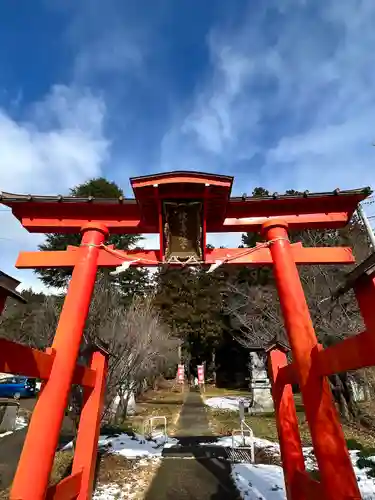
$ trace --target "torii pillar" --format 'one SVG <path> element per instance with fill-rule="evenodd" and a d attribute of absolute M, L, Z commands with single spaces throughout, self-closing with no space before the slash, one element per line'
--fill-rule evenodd
<path fill-rule="evenodd" d="M 287 352 L 291 349 L 276 337 L 275 337 L 265 349 L 268 359 L 268 368 L 272 386 L 272 395 L 274 402 L 276 422 L 279 440 L 281 456 L 288 499 L 293 497 L 293 500 L 305 500 L 305 496 L 302 490 L 295 487 L 298 482 L 297 478 L 299 473 L 305 474 L 305 467 L 301 440 L 298 427 L 298 422 L 292 388 L 291 384 L 286 384 L 282 377 L 280 370 L 288 365 Z"/>

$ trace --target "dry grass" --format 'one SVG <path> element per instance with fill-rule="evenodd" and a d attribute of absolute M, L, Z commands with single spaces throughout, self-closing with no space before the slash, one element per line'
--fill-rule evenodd
<path fill-rule="evenodd" d="M 69 450 L 63 451 L 62 450 L 56 452 L 50 478 L 50 485 L 54 485 L 66 477 L 71 473 L 71 468 L 73 460 L 73 450 Z"/>
<path fill-rule="evenodd" d="M 8 489 L 1 490 L 0 493 L 0 500 L 8 500 L 9 498 L 10 492 L 10 488 L 6 488 Z"/>
<path fill-rule="evenodd" d="M 160 459 L 156 459 L 148 460 L 144 459 L 138 460 L 129 460 L 121 456 L 108 454 L 104 454 L 100 458 L 96 488 L 98 492 L 106 486 L 111 485 L 116 485 L 116 491 L 118 491 L 118 498 L 130 498 L 133 500 L 139 500 L 143 499 L 158 469 L 160 463 Z M 169 435 L 173 434 L 180 412 L 185 397 L 185 393 L 176 388 L 172 382 L 164 382 L 162 386 L 157 390 L 152 390 L 148 391 L 137 401 L 136 410 L 136 414 L 127 418 L 118 428 L 118 430 L 131 431 L 138 433 L 142 433 L 144 420 L 152 416 L 166 416 Z"/>
<path fill-rule="evenodd" d="M 118 498 L 130 498 L 133 500 L 142 500 L 144 497 L 160 465 L 160 459 L 144 460 L 146 459 L 136 460 L 130 460 L 118 455 L 107 454 L 102 456 L 100 460 L 96 485 L 96 490 L 99 491 L 106 486 L 111 485 L 115 485 L 119 491 Z"/>
<path fill-rule="evenodd" d="M 54 485 L 69 475 L 71 471 L 71 467 L 73 459 L 73 452 L 69 450 L 70 451 L 60 451 L 56 452 L 53 466 L 50 479 L 50 485 Z M 10 492 L 10 488 L 0 491 L 0 500 L 8 500 Z"/>
<path fill-rule="evenodd" d="M 167 420 L 168 433 L 172 435 L 176 427 L 177 422 L 186 393 L 179 390 L 175 390 L 172 384 L 170 386 L 156 391 L 149 391 L 140 398 L 137 403 L 136 414 L 127 418 L 122 424 L 131 429 L 135 432 L 139 433 L 143 433 L 143 423 L 145 419 L 154 416 L 165 416 Z"/>
<path fill-rule="evenodd" d="M 251 395 L 249 391 L 245 389 L 234 389 L 218 388 L 214 386 L 210 385 L 206 385 L 205 392 L 202 391 L 202 396 L 203 398 L 207 397 L 226 396 L 239 396 L 250 397 L 250 394 Z"/>
<path fill-rule="evenodd" d="M 109 485 L 116 485 L 116 489 L 118 498 L 130 498 L 135 500 L 139 500 L 143 499 L 158 469 L 160 463 L 160 459 L 156 459 L 148 460 L 144 459 L 138 460 L 130 460 L 117 455 L 105 454 L 101 456 L 98 471 L 96 491 L 100 492 L 104 488 Z M 145 419 L 154 416 L 167 416 L 168 434 L 172 434 L 175 428 L 185 396 L 172 382 L 164 382 L 158 390 L 151 390 L 146 392 L 137 402 L 135 415 L 129 417 L 119 426 L 119 430 L 132 431 L 138 433 L 143 433 L 143 423 Z"/>
<path fill-rule="evenodd" d="M 215 433 L 219 435 L 230 435 L 233 429 L 239 429 L 239 417 L 237 412 L 207 408 L 207 412 L 211 427 Z M 255 415 L 246 415 L 246 421 L 257 437 L 274 441 L 278 441 L 275 417 L 274 412 Z M 371 433 L 366 429 L 360 426 L 343 423 L 343 428 L 346 440 L 354 440 L 366 447 L 375 447 L 375 438 L 373 433 Z M 300 395 L 295 395 L 295 401 L 301 439 L 304 446 L 311 446 L 311 438 Z M 221 392 L 221 395 L 234 395 L 227 392 Z"/>

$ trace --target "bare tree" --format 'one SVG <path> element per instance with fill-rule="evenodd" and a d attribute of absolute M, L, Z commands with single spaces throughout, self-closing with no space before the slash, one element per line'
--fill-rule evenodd
<path fill-rule="evenodd" d="M 97 279 L 82 340 L 78 362 L 85 364 L 89 363 L 91 353 L 95 350 L 97 345 L 105 345 L 109 353 L 109 367 L 106 385 L 106 401 L 108 409 L 115 397 L 120 396 L 119 414 L 121 418 L 126 413 L 127 399 L 132 391 L 138 393 L 143 388 L 152 384 L 156 377 L 163 373 L 171 363 L 177 364 L 178 352 L 178 341 L 174 339 L 152 305 L 152 297 L 135 297 L 129 306 L 125 301 L 121 289 L 115 285 L 108 275 L 102 273 Z M 14 309 L 15 313 L 4 316 L 0 325 L 0 335 L 27 345 L 41 349 L 51 345 L 59 318 L 62 302 L 61 297 L 49 296 L 37 303 L 27 304 L 21 309 Z M 78 424 L 83 399 L 82 388 L 74 385 L 71 392 L 69 407 L 72 420 Z"/>
<path fill-rule="evenodd" d="M 280 335 L 283 339 L 284 333 L 281 313 L 276 290 L 272 285 L 260 286 L 252 286 L 247 283 L 238 284 L 233 280 L 227 283 L 227 290 L 226 313 L 231 316 L 234 330 L 239 332 L 235 338 L 245 347 L 263 347 L 276 335 Z"/>
<path fill-rule="evenodd" d="M 116 397 L 119 401 L 117 413 L 117 418 L 123 418 L 126 414 L 128 400 L 131 393 L 138 393 L 144 388 L 151 385 L 157 376 L 165 372 L 170 363 L 177 363 L 178 353 L 178 342 L 173 337 L 153 306 L 152 296 L 140 297 L 134 297 L 130 305 L 126 307 L 120 290 L 108 284 L 108 278 L 102 276 L 98 280 L 92 301 L 89 315 L 85 331 L 85 343 L 90 344 L 98 342 L 104 342 L 110 354 L 107 387 L 106 406 L 108 410 Z"/>
<path fill-rule="evenodd" d="M 20 343 L 26 345 L 40 349 L 44 349 L 52 343 L 56 328 L 61 307 L 61 301 L 59 297 L 53 296 L 45 296 L 43 299 L 25 304 L 12 304 L 6 309 L 5 313 L 0 320 L 0 336 Z M 38 298 L 38 293 L 34 295 Z"/>
<path fill-rule="evenodd" d="M 347 270 L 340 266 L 301 266 L 299 270 L 310 312 L 318 339 L 326 347 L 362 330 L 363 325 L 360 313 L 353 293 L 349 293 L 337 301 L 332 301 L 331 294 L 343 278 Z M 228 298 L 226 307 L 233 320 L 233 327 L 241 332 L 236 339 L 246 347 L 262 347 L 277 334 L 282 340 L 284 335 L 283 319 L 276 290 L 271 275 L 269 282 L 265 285 L 256 285 L 240 284 L 234 279 L 227 283 Z M 362 380 L 364 374 L 360 371 L 352 373 L 346 373 L 334 375 L 330 379 L 333 393 L 342 414 L 345 418 L 356 418 L 358 414 L 358 408 L 354 401 L 351 383 L 353 379 Z M 304 231 L 296 240 L 303 241 L 305 246 L 332 246 L 337 244 L 338 235 L 336 231 L 321 232 L 313 231 Z M 367 255 L 368 249 L 361 231 L 353 228 L 349 240 L 355 235 L 354 244 L 356 254 L 363 258 Z"/>

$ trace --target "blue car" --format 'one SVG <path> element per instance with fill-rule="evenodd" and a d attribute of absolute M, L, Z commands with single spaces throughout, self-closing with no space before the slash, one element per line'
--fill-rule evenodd
<path fill-rule="evenodd" d="M 35 379 L 31 379 L 26 377 L 16 376 L 10 376 L 0 380 L 0 397 L 9 398 L 13 398 L 18 399 L 22 397 L 26 398 L 29 397 L 34 397 L 36 393 L 36 383 Z"/>

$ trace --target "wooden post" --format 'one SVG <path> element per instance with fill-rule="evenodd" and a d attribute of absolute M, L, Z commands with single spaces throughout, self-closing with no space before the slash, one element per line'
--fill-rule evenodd
<path fill-rule="evenodd" d="M 268 351 L 268 362 L 272 388 L 272 394 L 274 402 L 276 422 L 280 446 L 280 450 L 284 473 L 284 477 L 287 495 L 288 500 L 305 500 L 305 496 L 299 487 L 296 478 L 296 473 L 305 471 L 304 459 L 299 431 L 294 399 L 291 385 L 283 383 L 278 376 L 279 371 L 282 367 L 287 366 L 287 358 L 285 353 L 278 349 Z"/>
<path fill-rule="evenodd" d="M 305 411 L 310 430 L 315 454 L 321 476 L 321 481 L 327 500 L 338 500 L 357 499 L 361 498 L 356 479 L 347 448 L 344 435 L 333 400 L 328 381 L 325 377 L 321 377 L 314 369 L 312 357 L 319 349 L 304 293 L 292 252 L 287 230 L 288 224 L 280 220 L 271 220 L 263 225 L 263 231 L 270 244 L 270 250 L 273 262 L 273 270 L 288 338 L 292 351 L 294 364 L 303 399 Z"/>
<path fill-rule="evenodd" d="M 10 495 L 10 500 L 34 500 L 44 498 L 48 483 L 61 427 L 70 390 L 79 349 L 96 277 L 98 256 L 101 243 L 105 240 L 108 232 L 104 226 L 88 224 L 83 230 L 82 244 L 79 250 L 80 257 L 74 269 L 52 347 L 56 351 L 50 376 L 43 389 L 38 399 L 32 416 Z"/>
<path fill-rule="evenodd" d="M 108 362 L 106 354 L 98 351 L 93 353 L 90 368 L 94 369 L 96 373 L 95 385 L 93 389 L 85 389 L 83 407 L 80 418 L 72 470 L 73 475 L 82 471 L 82 476 L 80 492 L 76 500 L 85 500 L 91 498 L 94 480 L 94 476 L 97 456 L 98 441 L 100 430 L 101 415 L 103 407 L 106 375 Z"/>

